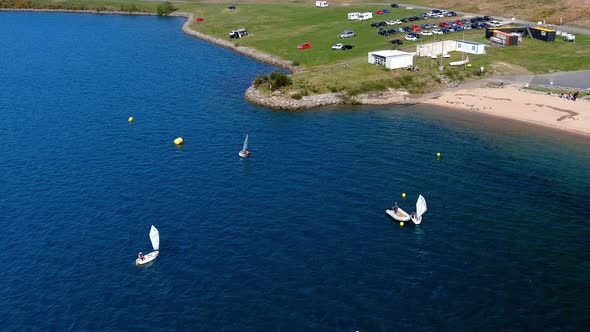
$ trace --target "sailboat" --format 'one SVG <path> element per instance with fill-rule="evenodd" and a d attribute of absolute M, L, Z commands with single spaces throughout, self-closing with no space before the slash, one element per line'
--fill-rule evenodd
<path fill-rule="evenodd" d="M 393 218 L 398 221 L 406 221 L 410 220 L 410 215 L 406 212 L 397 206 L 396 202 L 394 206 L 390 209 L 386 209 L 386 213 Z"/>
<path fill-rule="evenodd" d="M 423 196 L 419 194 L 419 197 L 416 203 L 416 212 L 412 213 L 411 220 L 416 224 L 420 224 L 422 219 L 422 215 L 427 211 L 427 205 L 425 200 Z"/>
<path fill-rule="evenodd" d="M 449 63 L 450 66 L 458 66 L 467 64 L 469 61 L 469 57 L 467 56 L 465 60 L 450 62 Z"/>
<path fill-rule="evenodd" d="M 152 225 L 150 231 L 149 235 L 154 251 L 148 254 L 141 256 L 141 252 L 139 257 L 136 260 L 136 266 L 143 265 L 148 263 L 154 260 L 158 257 L 159 253 L 159 232 L 156 228 L 156 227 Z"/>
<path fill-rule="evenodd" d="M 247 133 L 245 140 L 243 144 L 243 149 L 239 152 L 239 156 L 243 158 L 244 158 L 248 157 L 250 153 L 247 149 L 248 145 L 248 135 Z"/>

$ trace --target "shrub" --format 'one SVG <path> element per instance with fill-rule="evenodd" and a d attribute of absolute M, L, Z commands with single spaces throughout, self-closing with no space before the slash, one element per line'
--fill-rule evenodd
<path fill-rule="evenodd" d="M 268 76 L 264 75 L 258 75 L 255 79 L 253 83 L 255 87 L 259 87 L 261 85 L 265 84 L 269 82 L 269 80 Z"/>
<path fill-rule="evenodd" d="M 299 66 L 300 64 L 300 62 L 296 60 L 295 59 L 292 63 L 293 66 Z"/>
<path fill-rule="evenodd" d="M 338 92 L 344 90 L 344 86 L 340 85 L 341 84 L 337 84 L 335 85 L 329 85 L 328 88 L 331 92 Z"/>
<path fill-rule="evenodd" d="M 273 71 L 270 76 L 270 80 L 272 84 L 272 89 L 274 90 L 291 85 L 292 81 L 291 77 L 283 73 L 278 71 Z"/>
<path fill-rule="evenodd" d="M 300 93 L 296 93 L 292 95 L 291 94 L 291 98 L 297 100 L 298 100 L 302 99 L 302 95 Z"/>
<path fill-rule="evenodd" d="M 166 1 L 167 2 L 162 3 L 157 6 L 157 15 L 160 16 L 167 16 L 173 12 L 177 10 L 170 2 Z"/>

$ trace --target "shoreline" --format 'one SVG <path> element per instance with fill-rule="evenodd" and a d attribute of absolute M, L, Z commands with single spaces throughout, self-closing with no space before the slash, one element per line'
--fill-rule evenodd
<path fill-rule="evenodd" d="M 503 88 L 482 87 L 483 84 L 489 83 L 489 79 L 469 83 L 467 86 L 446 89 L 426 96 L 410 96 L 407 92 L 390 89 L 385 91 L 377 91 L 351 97 L 341 93 L 332 93 L 304 96 L 300 99 L 292 99 L 291 95 L 278 92 L 267 95 L 263 94 L 252 85 L 244 93 L 245 99 L 251 103 L 274 109 L 297 111 L 302 110 L 340 104 L 375 105 L 398 105 L 419 104 L 441 106 L 448 109 L 479 113 L 538 126 L 542 126 L 590 138 L 590 101 L 580 100 L 574 102 L 554 96 L 522 90 L 511 84 Z M 231 42 L 204 34 L 190 28 L 190 24 L 194 21 L 194 15 L 186 12 L 175 12 L 167 17 L 183 17 L 187 19 L 180 28 L 182 32 L 190 36 L 249 57 L 255 60 L 288 70 L 292 73 L 301 71 L 301 68 L 293 66 L 291 62 L 245 46 L 237 46 Z M 146 12 L 52 9 L 22 9 L 0 8 L 0 11 L 13 12 L 46 12 L 142 16 L 157 16 L 156 13 Z"/>
<path fill-rule="evenodd" d="M 419 104 L 443 107 L 453 110 L 482 114 L 536 126 L 540 126 L 590 138 L 590 101 L 581 99 L 573 101 L 556 96 L 529 90 L 524 90 L 520 85 L 508 84 L 503 88 L 487 86 L 461 87 L 445 90 L 431 97 L 420 101 Z"/>

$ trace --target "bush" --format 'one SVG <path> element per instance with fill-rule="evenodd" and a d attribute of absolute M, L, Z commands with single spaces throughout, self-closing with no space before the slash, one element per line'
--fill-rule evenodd
<path fill-rule="evenodd" d="M 253 83 L 255 87 L 259 87 L 261 85 L 266 84 L 270 81 L 269 80 L 268 76 L 264 75 L 258 75 L 255 79 Z"/>
<path fill-rule="evenodd" d="M 296 93 L 292 95 L 291 94 L 291 98 L 297 100 L 298 100 L 302 99 L 302 95 L 300 93 Z"/>
<path fill-rule="evenodd" d="M 334 93 L 344 90 L 344 86 L 340 85 L 341 84 L 337 84 L 335 85 L 329 85 L 328 88 L 330 91 Z"/>
<path fill-rule="evenodd" d="M 296 60 L 295 59 L 292 63 L 293 66 L 299 66 L 300 64 L 300 62 Z"/>
<path fill-rule="evenodd" d="M 166 1 L 167 2 L 162 3 L 157 6 L 157 15 L 160 16 L 167 16 L 173 12 L 177 10 L 170 2 Z"/>
<path fill-rule="evenodd" d="M 270 78 L 272 90 L 274 90 L 291 85 L 292 81 L 291 77 L 281 72 L 277 71 L 271 73 Z"/>

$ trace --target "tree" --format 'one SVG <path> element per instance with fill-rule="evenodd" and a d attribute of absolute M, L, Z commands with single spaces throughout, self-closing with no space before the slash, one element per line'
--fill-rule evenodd
<path fill-rule="evenodd" d="M 157 6 L 157 15 L 160 16 L 167 16 L 173 12 L 177 10 L 170 2 L 166 1 L 167 2 L 162 3 Z"/>

